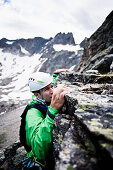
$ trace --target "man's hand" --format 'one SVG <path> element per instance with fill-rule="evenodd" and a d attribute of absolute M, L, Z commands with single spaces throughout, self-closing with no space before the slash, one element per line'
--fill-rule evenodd
<path fill-rule="evenodd" d="M 57 73 L 66 72 L 70 72 L 70 70 L 66 69 L 59 69 L 57 70 L 53 73 Z"/>
<path fill-rule="evenodd" d="M 54 88 L 52 98 L 50 107 L 54 108 L 55 109 L 60 110 L 64 103 L 64 96 L 72 91 L 67 87 L 61 84 L 62 85 L 60 85 L 56 88 Z"/>

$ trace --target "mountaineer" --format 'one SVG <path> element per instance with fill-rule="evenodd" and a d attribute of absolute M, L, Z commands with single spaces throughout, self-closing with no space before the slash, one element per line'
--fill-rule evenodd
<path fill-rule="evenodd" d="M 70 93 L 70 89 L 67 87 L 63 85 L 59 85 L 58 87 L 54 88 L 52 83 L 60 72 L 67 71 L 69 70 L 61 69 L 61 70 L 57 70 L 53 76 L 53 80 L 49 73 L 40 72 L 36 72 L 36 73 L 31 75 L 29 78 L 28 84 L 31 92 L 33 93 L 32 101 L 28 104 L 23 113 L 21 117 L 20 136 L 20 140 L 21 142 L 24 146 L 27 152 L 28 152 L 26 157 L 23 161 L 24 169 L 36 169 L 43 170 L 52 169 L 54 165 L 54 161 L 52 158 L 52 143 L 53 133 L 52 135 L 53 127 L 53 121 L 55 117 L 58 113 L 59 111 L 62 107 L 64 103 L 64 96 L 68 93 Z"/>

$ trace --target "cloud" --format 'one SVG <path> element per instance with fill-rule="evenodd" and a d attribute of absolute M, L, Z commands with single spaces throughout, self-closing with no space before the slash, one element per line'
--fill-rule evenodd
<path fill-rule="evenodd" d="M 46 38 L 53 37 L 59 32 L 73 32 L 76 41 L 79 43 L 85 38 L 83 37 L 89 37 L 103 22 L 109 13 L 112 11 L 113 1 L 111 0 L 105 1 L 107 0 L 99 0 L 101 1 L 95 0 L 69 0 L 33 0 L 5 0 L 0 2 L 0 21 L 1 25 L 0 30 L 0 38 L 1 38 L 5 37 L 10 39 L 23 38 L 31 38 L 39 36 L 45 37 Z"/>
<path fill-rule="evenodd" d="M 8 0 L 4 0 L 4 3 L 8 3 L 10 1 Z"/>

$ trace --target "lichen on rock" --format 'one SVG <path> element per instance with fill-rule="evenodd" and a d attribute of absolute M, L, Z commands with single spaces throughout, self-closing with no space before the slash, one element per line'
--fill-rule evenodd
<path fill-rule="evenodd" d="M 92 76 L 92 84 L 84 84 L 84 78 L 85 74 L 73 73 L 61 73 L 57 79 L 56 85 L 62 83 L 71 87 L 72 93 L 67 95 L 64 107 L 60 112 L 58 116 L 54 119 L 54 153 L 56 162 L 55 166 L 55 170 L 70 169 L 68 168 L 80 170 L 82 169 L 86 170 L 104 170 L 109 167 L 113 166 L 113 109 L 112 90 L 108 89 L 107 95 L 103 95 L 101 91 L 107 90 L 106 86 L 112 87 L 112 84 L 107 84 L 102 83 L 98 84 L 93 84 L 94 80 L 98 77 L 98 75 Z M 57 141 L 59 134 L 62 134 L 62 138 L 60 142 Z M 63 122 L 67 122 L 65 131 L 65 125 L 61 123 L 63 118 Z M 73 82 L 76 82 L 76 85 L 73 85 Z M 79 83 L 77 85 L 76 79 Z M 101 77 L 101 73 L 99 76 Z M 89 78 L 90 80 L 90 75 Z"/>

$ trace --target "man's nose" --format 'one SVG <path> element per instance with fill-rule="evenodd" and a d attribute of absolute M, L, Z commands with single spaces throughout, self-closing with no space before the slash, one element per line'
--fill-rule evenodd
<path fill-rule="evenodd" d="M 53 87 L 50 88 L 50 92 L 52 95 L 53 91 Z"/>

